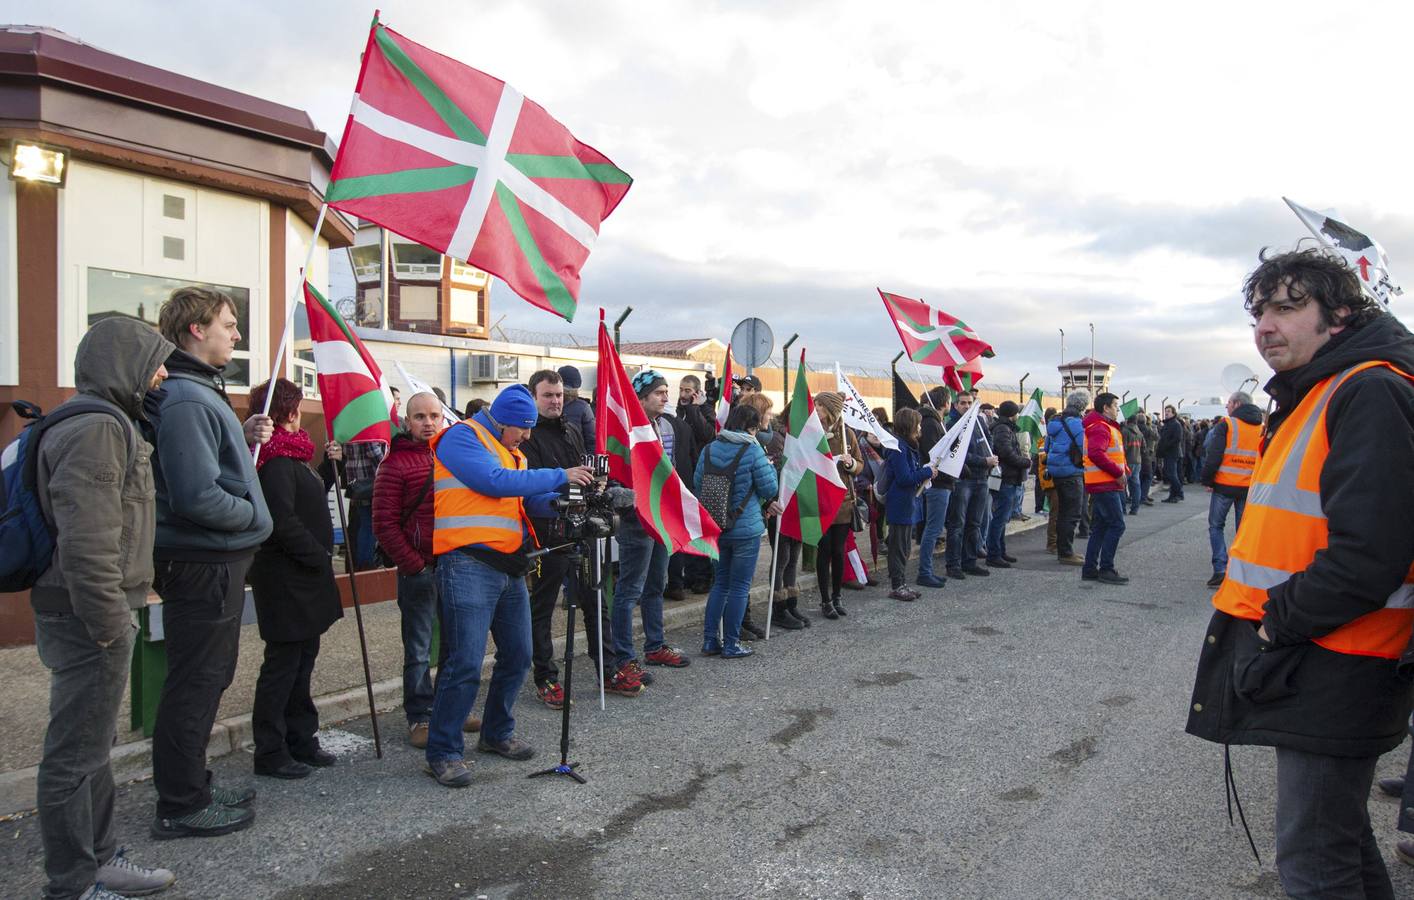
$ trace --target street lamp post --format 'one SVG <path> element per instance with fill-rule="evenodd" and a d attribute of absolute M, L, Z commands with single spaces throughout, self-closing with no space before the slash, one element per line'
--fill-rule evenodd
<path fill-rule="evenodd" d="M 614 327 L 614 342 L 615 350 L 618 350 L 620 343 L 620 331 L 621 325 L 633 311 L 633 306 L 628 306 L 620 316 L 615 320 Z"/>
<path fill-rule="evenodd" d="M 790 398 L 789 389 L 789 349 L 794 342 L 798 339 L 798 333 L 793 333 L 789 339 L 783 344 L 783 404 L 788 403 Z"/>
<path fill-rule="evenodd" d="M 1019 402 L 1024 405 L 1026 394 L 1025 396 L 1024 386 L 1025 382 L 1029 377 L 1029 372 L 1020 378 L 1019 391 Z"/>

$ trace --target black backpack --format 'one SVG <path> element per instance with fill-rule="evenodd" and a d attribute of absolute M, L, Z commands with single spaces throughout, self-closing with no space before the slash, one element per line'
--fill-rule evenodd
<path fill-rule="evenodd" d="M 750 445 L 744 443 L 728 464 L 720 466 L 713 463 L 710 443 L 703 457 L 703 473 L 698 493 L 699 502 L 723 531 L 729 530 L 751 500 L 752 494 L 750 490 L 739 506 L 732 510 L 731 499 L 737 470 L 743 457 Z"/>

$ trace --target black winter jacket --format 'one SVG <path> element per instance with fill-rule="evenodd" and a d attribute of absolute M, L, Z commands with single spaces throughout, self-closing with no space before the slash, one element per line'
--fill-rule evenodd
<path fill-rule="evenodd" d="M 258 477 L 273 524 L 271 535 L 259 548 L 246 578 L 252 589 L 260 636 L 267 642 L 293 642 L 319 636 L 343 615 L 332 561 L 333 531 L 326 495 L 333 482 L 332 468 L 326 463 L 317 475 L 305 463 L 286 457 L 271 458 L 260 467 Z"/>
<path fill-rule="evenodd" d="M 1355 375 L 1333 395 L 1324 417 L 1332 445 L 1320 477 L 1321 506 L 1328 520 L 1329 542 L 1305 570 L 1270 589 L 1262 623 L 1270 640 L 1259 640 L 1256 624 L 1215 611 L 1202 649 L 1186 731 L 1215 742 L 1282 746 L 1335 756 L 1358 757 L 1381 754 L 1396 747 L 1406 734 L 1414 689 L 1392 659 L 1332 652 L 1311 641 L 1383 606 L 1414 563 L 1414 417 L 1414 384 L 1381 366 Z M 1385 360 L 1414 375 L 1414 336 L 1388 314 L 1367 325 L 1335 335 L 1306 366 L 1276 375 L 1265 387 L 1277 405 L 1267 424 L 1275 434 L 1314 384 L 1365 360 Z"/>
<path fill-rule="evenodd" d="M 1235 498 L 1246 498 L 1247 488 L 1217 484 L 1215 480 L 1223 458 L 1228 440 L 1228 423 L 1225 417 L 1219 419 L 1217 424 L 1211 428 L 1206 439 L 1202 469 L 1200 473 L 1201 483 L 1212 488 L 1216 493 Z M 1263 422 L 1262 411 L 1252 403 L 1240 405 L 1233 415 L 1238 419 L 1249 424 L 1261 426 Z"/>
<path fill-rule="evenodd" d="M 1020 484 L 1024 482 L 1030 466 L 1030 459 L 1020 448 L 1019 431 L 1014 420 L 998 418 L 991 431 L 993 453 L 999 458 L 1002 482 L 1006 484 Z"/>
<path fill-rule="evenodd" d="M 1181 456 L 1184 438 L 1184 430 L 1177 416 L 1165 420 L 1160 428 L 1156 453 L 1159 458 L 1171 458 Z"/>
<path fill-rule="evenodd" d="M 917 443 L 917 447 L 923 460 L 927 460 L 932 449 L 942 437 L 946 430 L 939 412 L 926 403 L 918 408 L 921 418 L 921 435 Z M 945 474 L 938 474 L 933 479 L 929 487 L 951 489 L 955 483 L 955 478 Z"/>
<path fill-rule="evenodd" d="M 560 468 L 566 469 L 582 465 L 585 452 L 585 442 L 577 427 L 562 418 L 548 418 L 541 416 L 528 439 L 523 442 L 519 448 L 526 457 L 528 469 Z M 548 519 L 531 519 L 537 535 L 547 535 L 550 523 Z"/>

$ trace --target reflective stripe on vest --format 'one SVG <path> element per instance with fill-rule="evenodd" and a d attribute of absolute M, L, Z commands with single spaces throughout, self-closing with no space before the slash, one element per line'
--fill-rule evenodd
<path fill-rule="evenodd" d="M 1122 435 L 1119 429 L 1108 422 L 1104 422 L 1110 433 L 1110 443 L 1105 453 L 1106 457 L 1122 471 L 1126 465 L 1126 459 L 1124 451 Z M 1093 462 L 1087 450 L 1084 459 L 1084 481 L 1085 485 L 1100 484 L 1115 484 L 1119 478 L 1106 472 Z"/>
<path fill-rule="evenodd" d="M 1214 480 L 1216 484 L 1233 487 L 1249 487 L 1252 473 L 1259 457 L 1262 427 L 1229 416 L 1226 421 L 1228 438 L 1219 468 Z"/>
<path fill-rule="evenodd" d="M 437 443 L 457 426 L 452 426 L 433 438 L 434 464 L 434 519 L 433 552 L 439 555 L 470 545 L 481 545 L 501 553 L 515 553 L 522 547 L 527 528 L 533 538 L 521 497 L 489 497 L 470 489 L 452 474 L 436 455 Z M 489 431 L 479 423 L 469 419 L 461 423 L 469 427 L 487 450 L 497 458 L 503 468 L 521 470 L 527 467 L 525 457 L 517 450 L 509 450 Z"/>
<path fill-rule="evenodd" d="M 1261 618 L 1271 589 L 1287 581 L 1294 574 L 1306 570 L 1328 542 L 1328 523 L 1322 508 L 1319 489 L 1321 473 L 1331 448 L 1326 428 L 1326 412 L 1334 392 L 1354 374 L 1382 365 L 1414 382 L 1414 377 L 1384 362 L 1366 362 L 1325 380 L 1313 387 L 1262 451 L 1251 477 L 1245 511 L 1231 548 L 1225 581 L 1212 600 L 1216 608 L 1236 617 L 1258 622 Z M 1387 598 L 1384 608 L 1368 613 L 1313 641 L 1326 649 L 1347 654 L 1397 659 L 1407 646 L 1414 627 L 1414 563 L 1400 586 Z"/>

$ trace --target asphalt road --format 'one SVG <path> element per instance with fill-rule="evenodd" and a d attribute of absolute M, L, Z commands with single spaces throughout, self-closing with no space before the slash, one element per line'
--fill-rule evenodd
<path fill-rule="evenodd" d="M 147 783 L 120 789 L 119 830 L 134 859 L 167 864 L 179 874 L 175 897 L 334 897 L 623 898 L 1280 897 L 1272 856 L 1274 761 L 1269 749 L 1233 748 L 1236 779 L 1263 865 L 1255 864 L 1242 830 L 1227 823 L 1220 748 L 1182 734 L 1194 663 L 1210 608 L 1204 494 L 1194 490 L 1186 504 L 1146 508 L 1130 522 L 1118 563 L 1134 582 L 1120 588 L 1089 584 L 1045 556 L 1040 530 L 1009 539 L 1020 568 L 951 585 L 911 605 L 886 599 L 882 588 L 848 595 L 850 616 L 800 632 L 778 632 L 747 661 L 697 659 L 684 671 L 657 671 L 658 681 L 640 698 L 612 698 L 602 713 L 589 680 L 577 686 L 572 755 L 590 781 L 524 778 L 557 759 L 558 717 L 523 695 L 519 732 L 541 751 L 529 764 L 476 755 L 477 783 L 461 792 L 442 788 L 420 772 L 420 755 L 405 744 L 399 714 L 384 717 L 385 759 L 373 758 L 367 719 L 335 726 L 345 754 L 339 766 L 293 784 L 252 777 L 248 753 L 217 761 L 218 781 L 257 784 L 259 817 L 253 829 L 227 838 L 154 843 L 146 837 L 153 795 Z M 36 896 L 42 877 L 37 821 L 10 822 L 0 848 L 0 885 L 5 896 Z M 1396 804 L 1375 798 L 1370 807 L 1400 896 L 1414 896 L 1414 870 L 1394 860 Z M 1407 745 L 1381 760 L 1380 775 L 1402 773 Z M 692 649 L 697 634 L 680 631 L 674 640 Z"/>

